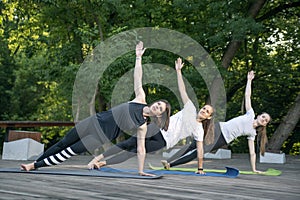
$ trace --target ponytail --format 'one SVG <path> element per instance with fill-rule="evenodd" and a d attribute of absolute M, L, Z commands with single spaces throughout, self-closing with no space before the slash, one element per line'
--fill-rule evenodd
<path fill-rule="evenodd" d="M 268 142 L 267 133 L 266 126 L 258 126 L 256 129 L 258 136 L 258 138 L 260 142 L 260 151 L 261 155 L 263 155 L 264 156 L 266 145 Z M 269 114 L 265 112 L 261 113 L 264 114 L 265 114 L 269 115 L 270 118 L 268 123 L 270 123 L 270 122 L 272 119 L 270 115 L 270 114 Z"/>
<path fill-rule="evenodd" d="M 267 133 L 266 130 L 266 126 L 260 126 L 256 128 L 256 132 L 257 131 L 260 142 L 260 151 L 261 155 L 263 155 L 264 156 L 266 144 L 268 143 Z"/>
<path fill-rule="evenodd" d="M 209 145 L 213 143 L 214 141 L 214 119 L 212 118 L 210 119 L 206 119 L 202 121 L 202 125 L 204 130 L 204 141 L 205 145 Z"/>

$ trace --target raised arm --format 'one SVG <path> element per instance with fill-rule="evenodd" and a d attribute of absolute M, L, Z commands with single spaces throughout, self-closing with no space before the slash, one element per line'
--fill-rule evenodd
<path fill-rule="evenodd" d="M 145 93 L 142 86 L 142 73 L 143 75 L 142 66 L 142 56 L 145 50 L 145 48 L 143 48 L 143 42 L 140 41 L 136 46 L 136 58 L 134 72 L 134 84 L 135 98 L 133 101 L 142 103 L 146 103 L 145 97 Z"/>
<path fill-rule="evenodd" d="M 183 104 L 186 104 L 189 99 L 188 95 L 187 94 L 184 82 L 182 76 L 181 70 L 184 64 L 183 62 L 182 64 L 182 60 L 183 59 L 179 58 L 175 61 L 175 67 L 177 74 L 177 78 L 178 86 L 181 97 Z"/>
<path fill-rule="evenodd" d="M 250 110 L 252 108 L 251 103 L 251 84 L 253 79 L 255 75 L 254 76 L 254 71 L 249 71 L 251 72 L 248 72 L 247 78 L 247 82 L 245 92 L 245 105 L 246 111 Z"/>
<path fill-rule="evenodd" d="M 143 46 L 143 42 L 140 41 L 136 46 L 136 59 L 134 73 L 134 85 L 135 97 L 134 102 L 145 103 L 146 105 L 146 96 L 144 91 L 142 87 L 142 73 L 143 75 L 142 66 L 142 56 L 145 50 L 146 50 Z M 145 143 L 145 139 L 147 130 L 147 125 L 145 122 L 144 124 L 140 126 L 137 130 L 137 149 L 138 165 L 138 169 L 139 175 L 144 176 L 153 176 L 155 175 L 145 173 L 143 172 L 145 159 L 146 155 Z"/>

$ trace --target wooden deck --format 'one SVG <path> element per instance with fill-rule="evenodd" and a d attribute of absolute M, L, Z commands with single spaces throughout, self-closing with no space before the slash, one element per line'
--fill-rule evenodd
<path fill-rule="evenodd" d="M 35 174 L 23 174 L 0 173 L 0 199 L 6 200 L 15 199 L 102 199 L 116 200 L 137 199 L 168 199 L 177 200 L 189 199 L 193 200 L 198 199 L 211 199 L 215 200 L 222 199 L 269 199 L 300 200 L 300 156 L 294 157 L 288 155 L 286 164 L 272 164 L 258 163 L 258 169 L 263 170 L 270 168 L 282 170 L 282 175 L 274 177 L 273 176 L 251 175 L 240 175 L 236 178 L 210 177 L 187 177 L 176 175 L 166 175 L 161 179 L 152 180 L 140 179 L 85 177 Z M 233 154 L 232 159 L 226 160 L 206 160 L 204 167 L 209 168 L 223 169 L 226 166 L 230 166 L 235 167 L 241 170 L 250 170 L 249 162 L 247 154 Z M 64 165 L 56 166 L 58 168 L 69 167 L 65 165 L 75 165 L 86 164 L 93 157 L 89 156 L 76 156 L 65 162 Z M 0 167 L 17 167 L 25 161 L 16 161 L 0 160 Z M 114 167 L 136 169 L 136 159 L 134 158 Z M 158 155 L 147 155 L 147 161 L 157 166 L 162 157 Z M 192 162 L 184 167 L 195 167 L 196 163 Z"/>

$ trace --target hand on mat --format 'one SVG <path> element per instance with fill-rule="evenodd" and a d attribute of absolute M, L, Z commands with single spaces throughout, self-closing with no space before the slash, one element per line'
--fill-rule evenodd
<path fill-rule="evenodd" d="M 259 174 L 264 174 L 265 172 L 257 170 L 255 170 L 252 172 Z"/>
<path fill-rule="evenodd" d="M 139 175 L 142 176 L 153 176 L 153 177 L 157 175 L 141 172 L 139 172 Z"/>
<path fill-rule="evenodd" d="M 96 168 L 99 169 L 104 166 L 106 165 L 106 161 L 100 161 L 96 163 Z"/>
<path fill-rule="evenodd" d="M 87 166 L 88 166 L 88 169 L 95 169 L 95 166 L 98 161 L 96 161 L 98 160 L 94 158 L 93 160 L 89 162 Z"/>
<path fill-rule="evenodd" d="M 106 161 L 98 161 L 90 163 L 88 165 L 89 170 L 90 169 L 100 169 L 102 167 L 106 165 Z"/>
<path fill-rule="evenodd" d="M 200 174 L 204 174 L 202 175 L 206 174 L 203 170 L 199 170 L 194 173 Z"/>

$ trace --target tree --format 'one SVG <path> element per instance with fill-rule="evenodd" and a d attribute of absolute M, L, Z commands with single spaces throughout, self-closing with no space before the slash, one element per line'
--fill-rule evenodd
<path fill-rule="evenodd" d="M 299 23 L 299 2 L 278 0 L 267 1 L 263 0 L 230 1 L 194 0 L 176 0 L 172 1 L 158 0 L 134 0 L 130 1 L 118 0 L 107 1 L 97 0 L 64 1 L 50 0 L 27 1 L 0 1 L 0 54 L 0 79 L 1 95 L 0 114 L 2 119 L 29 120 L 73 120 L 72 109 L 72 92 L 75 78 L 81 64 L 97 45 L 118 33 L 136 28 L 145 27 L 166 28 L 178 31 L 191 37 L 204 47 L 218 66 L 224 82 L 227 94 L 226 110 L 226 119 L 232 118 L 243 113 L 242 104 L 247 71 L 252 69 L 256 71 L 256 75 L 253 85 L 253 106 L 257 113 L 265 111 L 271 114 L 273 121 L 268 128 L 268 134 L 270 138 L 279 137 L 276 131 L 285 116 L 299 93 L 299 78 L 300 34 L 299 27 L 294 25 Z M 88 102 L 90 106 L 87 113 L 92 114 L 91 110 L 101 111 L 110 108 L 112 92 L 115 85 L 122 76 L 133 68 L 133 52 L 119 57 L 105 72 L 93 94 L 94 98 Z M 197 96 L 199 105 L 203 105 L 209 95 L 207 87 L 202 78 L 196 73 L 194 67 L 187 64 L 183 71 L 184 76 L 192 86 Z M 148 101 L 159 98 L 166 98 L 170 100 L 174 111 L 180 109 L 179 104 L 170 90 L 157 84 L 146 84 L 144 90 L 149 92 Z M 173 69 L 174 61 L 178 55 L 155 49 L 148 49 L 144 61 L 164 64 Z M 293 143 L 300 143 L 300 138 L 296 138 L 298 123 L 295 128 L 282 146 L 283 150 L 289 151 Z M 230 145 L 240 152 L 248 151 L 245 145 L 238 141 Z M 46 134 L 47 130 L 43 131 L 46 137 L 62 136 L 65 132 L 58 130 Z M 161 78 L 159 71 L 155 71 L 157 78 Z M 7 104 L 12 106 L 7 108 Z"/>
<path fill-rule="evenodd" d="M 284 12 L 289 13 L 290 16 L 292 12 L 289 12 L 289 9 L 292 9 L 296 7 L 300 7 L 300 2 L 274 3 L 274 5 L 271 5 L 271 10 L 270 10 L 259 17 L 260 11 L 264 9 L 265 0 L 259 0 L 249 4 L 248 15 L 252 18 L 258 22 L 262 22 L 264 20 L 269 20 L 272 18 L 277 16 L 275 15 Z M 295 127 L 298 122 L 299 118 L 293 115 L 299 115 L 297 111 L 297 107 L 291 107 L 287 115 L 294 118 L 289 118 L 290 123 L 286 123 L 286 117 L 278 127 L 273 135 L 270 143 L 268 148 L 275 150 L 279 150 L 282 146 L 284 142 Z M 245 40 L 246 35 L 242 34 L 242 39 L 237 35 L 241 34 L 237 30 L 232 32 L 237 34 L 236 35 L 232 34 L 232 39 L 227 46 L 226 50 L 223 55 L 221 63 L 224 68 L 228 70 L 233 61 L 234 57 L 236 57 L 239 49 L 244 44 L 248 54 L 249 52 L 249 48 L 246 48 L 252 43 L 249 39 Z M 228 93 L 227 100 L 230 101 L 234 94 L 238 89 L 242 87 L 245 81 L 239 81 L 234 84 L 231 88 Z M 217 77 L 213 85 L 212 84 L 213 91 L 212 95 L 217 95 L 211 97 L 212 99 L 217 98 L 218 92 L 218 88 L 214 85 L 218 85 L 219 82 L 222 81 L 220 77 Z M 256 69 L 259 65 L 258 61 L 253 62 L 255 58 L 253 57 L 251 66 L 248 65 L 249 63 L 247 62 L 248 68 Z M 274 28 L 267 24 L 267 21 L 266 25 L 270 32 L 271 33 Z M 252 51 L 254 55 L 259 55 L 255 51 L 259 50 L 254 46 L 252 46 L 256 48 Z M 267 74 L 262 74 L 255 78 L 261 78 L 267 76 Z M 295 74 L 294 79 L 297 80 L 297 75 Z M 256 31 L 250 33 L 260 33 Z M 297 93 L 300 91 L 296 89 Z M 243 40 L 246 41 L 243 44 Z M 249 44 L 245 43 L 249 41 Z M 295 60 L 291 61 L 295 63 Z M 280 50 L 280 47 L 277 49 Z M 296 64 L 297 66 L 300 64 Z M 272 74 L 272 72 L 269 73 Z"/>
<path fill-rule="evenodd" d="M 268 150 L 273 151 L 277 152 L 281 150 L 283 144 L 287 139 L 290 135 L 296 126 L 299 121 L 300 115 L 300 93 L 299 93 L 295 100 L 294 104 L 291 106 L 286 115 L 282 120 L 280 124 L 277 128 L 270 140 L 268 144 Z"/>

